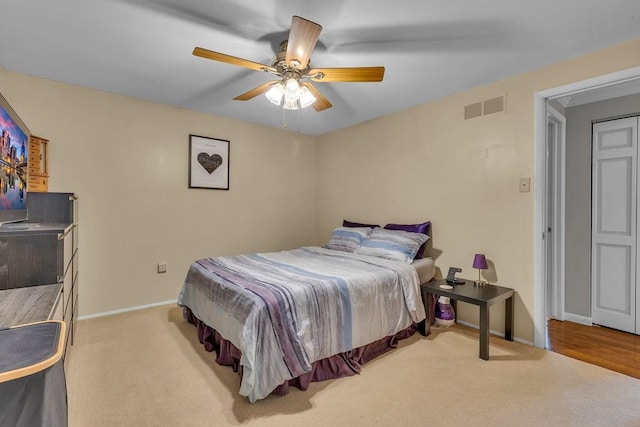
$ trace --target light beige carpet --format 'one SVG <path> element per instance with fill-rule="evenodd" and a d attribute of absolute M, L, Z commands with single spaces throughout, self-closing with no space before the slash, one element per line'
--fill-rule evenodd
<path fill-rule="evenodd" d="M 271 396 L 252 405 L 238 393 L 240 377 L 229 368 L 218 366 L 197 340 L 195 327 L 182 319 L 182 310 L 174 305 L 149 309 L 79 322 L 67 374 L 70 426 L 214 426 L 237 425 L 286 426 L 640 426 L 640 380 L 533 347 L 492 337 L 489 362 L 478 359 L 477 332 L 461 326 L 438 330 L 428 338 L 416 335 L 402 342 L 399 348 L 367 364 L 357 376 L 313 384 L 304 392 L 294 389 L 285 397 Z"/>

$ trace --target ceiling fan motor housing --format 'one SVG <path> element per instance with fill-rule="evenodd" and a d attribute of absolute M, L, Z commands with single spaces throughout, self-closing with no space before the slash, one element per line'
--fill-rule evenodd
<path fill-rule="evenodd" d="M 286 56 L 288 45 L 288 40 L 285 40 L 280 43 L 280 51 L 276 55 L 273 61 L 272 60 L 271 66 L 277 70 L 278 74 L 286 78 L 285 74 L 290 72 L 294 72 L 297 74 L 297 78 L 299 79 L 304 76 L 306 76 L 311 68 L 311 62 L 309 59 L 307 65 L 303 70 L 295 67 L 300 64 L 296 60 L 292 60 L 292 65 L 286 64 Z"/>

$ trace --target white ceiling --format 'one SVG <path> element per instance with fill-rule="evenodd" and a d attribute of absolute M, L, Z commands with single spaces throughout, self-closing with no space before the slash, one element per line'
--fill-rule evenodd
<path fill-rule="evenodd" d="M 306 1 L 278 0 L 3 0 L 0 9 L 0 67 L 8 70 L 279 128 L 283 121 L 283 111 L 260 96 L 244 103 L 231 98 L 272 79 L 272 75 L 192 56 L 193 47 L 198 46 L 269 65 L 280 42 L 286 38 L 293 14 L 320 23 L 324 27 L 311 60 L 315 67 L 385 66 L 386 72 L 382 83 L 316 83 L 334 107 L 319 113 L 310 108 L 297 112 L 287 112 L 288 129 L 312 135 L 319 135 L 556 62 L 640 37 L 640 0 L 405 0 L 401 1 L 343 0 Z"/>

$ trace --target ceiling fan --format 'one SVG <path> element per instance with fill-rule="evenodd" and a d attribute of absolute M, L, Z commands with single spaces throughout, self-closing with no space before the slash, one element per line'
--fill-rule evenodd
<path fill-rule="evenodd" d="M 326 82 L 379 82 L 383 80 L 385 67 L 317 68 L 311 68 L 310 58 L 318 40 L 322 27 L 318 24 L 297 16 L 293 15 L 288 40 L 281 42 L 280 49 L 270 66 L 198 47 L 194 48 L 193 55 L 255 70 L 267 72 L 276 76 L 280 79 L 269 81 L 232 99 L 246 101 L 264 93 L 271 102 L 277 105 L 281 105 L 285 109 L 294 110 L 312 105 L 317 112 L 333 107 L 329 101 L 311 82 L 321 83 Z"/>

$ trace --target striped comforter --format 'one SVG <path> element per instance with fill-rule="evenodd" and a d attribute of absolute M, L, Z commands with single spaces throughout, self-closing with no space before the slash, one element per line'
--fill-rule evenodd
<path fill-rule="evenodd" d="M 312 362 L 359 347 L 395 333 L 425 318 L 416 271 L 410 264 L 316 247 L 305 247 L 288 251 L 202 259 L 191 265 L 179 296 L 178 304 L 190 308 L 194 315 L 214 329 L 241 350 L 243 371 L 240 393 L 253 402 L 270 394 L 277 386 L 310 370 Z"/>

